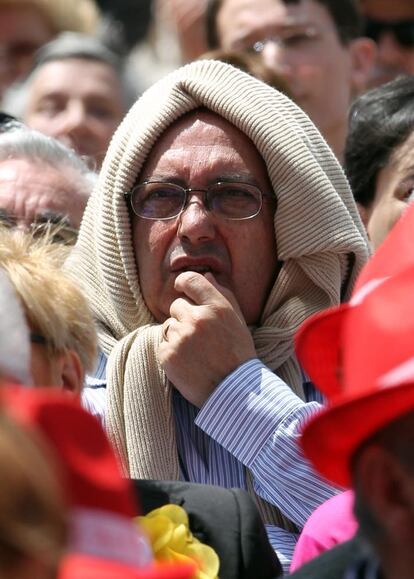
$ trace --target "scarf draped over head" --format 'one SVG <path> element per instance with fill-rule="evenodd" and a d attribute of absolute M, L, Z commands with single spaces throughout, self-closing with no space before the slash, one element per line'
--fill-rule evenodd
<path fill-rule="evenodd" d="M 88 203 L 77 244 L 67 266 L 84 286 L 98 321 L 100 344 L 108 358 L 107 375 L 107 423 L 110 436 L 123 457 L 128 473 L 135 478 L 178 479 L 179 473 L 170 385 L 157 361 L 157 349 L 161 336 L 161 330 L 144 303 L 140 289 L 133 249 L 129 213 L 123 193 L 131 190 L 151 149 L 166 129 L 185 113 L 203 107 L 226 119 L 249 137 L 263 157 L 277 200 L 274 222 L 278 258 L 283 264 L 266 303 L 259 326 L 252 331 L 258 357 L 286 381 L 297 394 L 303 398 L 301 372 L 294 355 L 293 337 L 300 324 L 314 312 L 338 303 L 349 296 L 356 277 L 368 255 L 366 238 L 343 171 L 318 131 L 306 115 L 284 95 L 236 68 L 218 61 L 209 60 L 191 63 L 170 74 L 147 90 L 131 109 L 113 137 L 102 168 L 97 186 Z"/>

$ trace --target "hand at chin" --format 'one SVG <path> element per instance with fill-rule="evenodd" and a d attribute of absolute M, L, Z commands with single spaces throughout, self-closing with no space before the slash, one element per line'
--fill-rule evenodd
<path fill-rule="evenodd" d="M 175 288 L 180 296 L 171 305 L 169 318 L 163 324 L 164 338 L 159 348 L 158 354 L 159 360 L 168 378 L 187 400 L 200 408 L 221 381 L 242 363 L 256 356 L 253 340 L 234 296 L 228 289 L 218 284 L 211 272 L 204 275 L 194 272 L 184 272 L 175 279 Z"/>

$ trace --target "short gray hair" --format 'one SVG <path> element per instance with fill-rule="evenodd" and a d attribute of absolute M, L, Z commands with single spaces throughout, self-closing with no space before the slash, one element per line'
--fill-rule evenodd
<path fill-rule="evenodd" d="M 0 135 L 0 162 L 12 159 L 22 159 L 36 163 L 42 163 L 54 167 L 58 167 L 64 170 L 74 172 L 77 176 L 77 189 L 82 196 L 89 197 L 97 180 L 97 174 L 89 168 L 87 164 L 73 151 L 55 139 L 51 137 L 46 136 L 39 132 L 21 125 L 11 129 Z"/>
<path fill-rule="evenodd" d="M 124 60 L 121 56 L 110 49 L 98 38 L 75 32 L 64 32 L 40 48 L 36 54 L 32 67 L 24 80 L 10 89 L 4 97 L 3 110 L 21 119 L 24 115 L 28 94 L 31 83 L 38 71 L 45 64 L 73 59 L 89 60 L 105 64 L 111 67 L 118 79 L 124 106 L 126 112 L 135 101 L 137 97 L 137 91 L 127 76 L 125 71 Z"/>
<path fill-rule="evenodd" d="M 12 285 L 3 269 L 0 267 L 0 317 L 1 321 L 0 328 L 0 375 L 24 384 L 31 384 L 30 371 L 30 349 L 29 332 L 23 311 Z"/>

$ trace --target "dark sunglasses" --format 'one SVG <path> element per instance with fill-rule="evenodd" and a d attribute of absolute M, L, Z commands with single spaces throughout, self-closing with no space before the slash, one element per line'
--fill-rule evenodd
<path fill-rule="evenodd" d="M 365 21 L 365 35 L 373 40 L 377 42 L 383 33 L 388 32 L 392 33 L 395 38 L 400 45 L 407 48 L 411 48 L 414 47 L 414 21 L 409 20 L 390 22 L 375 20 L 367 18 Z"/>

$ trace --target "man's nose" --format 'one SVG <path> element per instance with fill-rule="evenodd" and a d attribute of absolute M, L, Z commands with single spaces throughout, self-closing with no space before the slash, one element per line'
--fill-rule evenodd
<path fill-rule="evenodd" d="M 265 65 L 279 75 L 287 80 L 292 74 L 292 60 L 283 44 L 276 39 L 268 39 L 263 48 L 262 55 L 262 59 Z"/>
<path fill-rule="evenodd" d="M 77 102 L 69 104 L 65 111 L 61 116 L 60 121 L 57 128 L 58 136 L 67 134 L 69 135 L 74 132 L 76 132 L 85 128 L 88 122 L 87 115 L 85 108 L 82 103 Z"/>
<path fill-rule="evenodd" d="M 195 244 L 215 238 L 215 228 L 214 217 L 211 212 L 207 209 L 204 203 L 203 196 L 199 194 L 198 195 L 192 194 L 188 201 L 186 206 L 179 216 L 179 221 L 177 233 L 179 238 L 186 240 L 193 244 Z"/>

